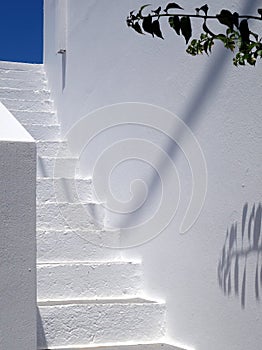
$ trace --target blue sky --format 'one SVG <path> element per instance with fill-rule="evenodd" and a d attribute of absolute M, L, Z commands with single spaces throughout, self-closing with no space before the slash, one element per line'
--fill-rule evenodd
<path fill-rule="evenodd" d="M 43 0 L 2 0 L 0 7 L 0 60 L 11 61 L 25 62 L 42 63 L 43 57 Z"/>

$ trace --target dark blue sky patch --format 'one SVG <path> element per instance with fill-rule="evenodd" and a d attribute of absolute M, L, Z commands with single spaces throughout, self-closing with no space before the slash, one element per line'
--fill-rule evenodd
<path fill-rule="evenodd" d="M 23 62 L 42 63 L 43 59 L 43 0 L 2 0 L 0 3 L 0 60 Z"/>

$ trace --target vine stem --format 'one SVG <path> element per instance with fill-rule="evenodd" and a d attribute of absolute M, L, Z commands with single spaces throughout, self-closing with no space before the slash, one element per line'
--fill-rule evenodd
<path fill-rule="evenodd" d="M 162 14 L 156 15 L 158 14 L 152 15 L 151 14 L 152 19 L 154 17 L 160 18 L 158 17 L 171 17 L 177 15 L 175 16 L 180 16 L 196 18 L 209 19 L 218 19 L 217 16 L 218 15 L 206 15 L 188 14 L 176 13 L 172 14 L 166 13 L 168 14 Z M 255 16 L 249 15 L 239 15 L 238 18 L 250 19 L 261 20 L 262 20 L 262 17 Z M 141 19 L 144 19 L 148 16 L 141 16 Z"/>

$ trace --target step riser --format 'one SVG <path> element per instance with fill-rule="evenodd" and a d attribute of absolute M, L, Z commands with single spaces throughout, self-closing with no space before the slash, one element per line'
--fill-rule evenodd
<path fill-rule="evenodd" d="M 57 118 L 55 113 L 41 112 L 31 112 L 23 111 L 9 110 L 21 124 L 40 124 L 44 125 L 57 124 Z"/>
<path fill-rule="evenodd" d="M 103 226 L 104 218 L 104 214 L 103 209 L 101 205 L 92 203 L 88 204 L 76 204 L 60 203 L 59 205 L 56 203 L 46 203 L 37 206 L 37 227 L 40 229 L 48 229 L 61 230 L 67 228 L 72 229 L 95 230 L 101 229 Z"/>
<path fill-rule="evenodd" d="M 103 263 L 95 265 L 89 264 L 61 265 L 38 265 L 37 274 L 38 300 L 70 299 L 93 298 L 104 298 L 132 296 L 137 296 L 141 289 L 141 272 L 140 265 L 131 263 Z"/>
<path fill-rule="evenodd" d="M 55 160 L 54 158 L 50 158 L 38 157 L 37 168 L 37 176 L 40 177 L 47 177 L 51 178 L 55 176 L 55 177 L 74 178 L 77 172 L 76 166 L 78 161 L 76 159 L 64 158 L 59 159 Z M 54 172 L 54 168 L 55 170 L 55 175 Z"/>
<path fill-rule="evenodd" d="M 48 263 L 49 262 L 58 262 L 91 261 L 113 261 L 121 259 L 121 252 L 118 250 L 107 248 L 105 248 L 112 245 L 115 246 L 119 246 L 120 238 L 120 234 L 118 231 L 100 232 L 68 231 L 64 230 L 60 231 L 48 230 L 37 230 L 37 258 L 38 262 Z"/>
<path fill-rule="evenodd" d="M 48 126 L 42 125 L 34 125 L 24 124 L 25 129 L 28 131 L 35 140 L 56 140 L 60 138 L 60 126 L 56 125 L 46 125 Z"/>
<path fill-rule="evenodd" d="M 46 100 L 50 99 L 50 92 L 46 90 L 39 90 L 41 91 L 33 90 L 25 90 L 25 88 L 21 90 L 19 89 L 0 88 L 0 99 L 4 98 L 11 99 L 19 99 L 33 101 L 37 101 Z"/>
<path fill-rule="evenodd" d="M 165 310 L 163 305 L 147 303 L 149 304 L 107 304 L 67 305 L 61 306 L 39 307 L 40 316 L 38 322 L 38 349 L 44 349 L 54 346 L 80 346 L 110 342 L 124 342 L 153 341 L 161 339 L 164 335 L 164 322 Z"/>
<path fill-rule="evenodd" d="M 56 157 L 59 151 L 59 155 L 64 157 L 68 157 L 72 156 L 68 149 L 68 145 L 67 142 L 47 142 L 41 141 L 43 142 L 37 142 L 37 150 L 38 156 L 43 157 Z"/>
<path fill-rule="evenodd" d="M 43 112 L 51 112 L 54 110 L 54 106 L 52 101 L 51 100 L 41 101 L 29 101 L 21 100 L 5 99 L 1 99 L 1 102 L 5 105 L 7 109 L 23 111 L 29 111 L 36 112 L 40 111 Z"/>
<path fill-rule="evenodd" d="M 41 72 L 28 71 L 24 71 L 8 70 L 0 69 L 0 79 L 6 79 L 6 78 L 10 79 L 14 79 L 28 81 L 38 81 L 40 87 L 41 82 L 44 80 L 46 80 L 46 77 L 44 73 L 40 71 Z"/>
<path fill-rule="evenodd" d="M 94 346 L 90 345 L 87 347 L 71 347 L 71 346 L 66 348 L 62 347 L 54 347 L 48 349 L 50 350 L 189 350 L 189 348 L 181 347 L 182 346 L 177 346 L 165 343 L 161 343 L 157 342 L 153 343 L 147 342 L 149 343 L 144 343 L 140 342 L 136 344 L 131 344 L 127 342 L 128 343 L 116 343 L 115 345 L 110 343 L 104 344 L 99 344 L 99 346 L 94 345 Z"/>
<path fill-rule="evenodd" d="M 46 202 L 50 201 L 53 202 L 57 200 L 61 202 L 66 202 L 73 203 L 81 201 L 82 202 L 91 202 L 93 198 L 92 183 L 90 180 L 74 179 L 53 179 L 43 178 L 37 180 L 37 202 Z"/>
<path fill-rule="evenodd" d="M 33 81 L 27 81 L 9 78 L 3 79 L 5 78 L 1 79 L 0 80 L 0 88 L 7 88 L 26 89 L 39 89 L 39 87 L 46 90 L 48 89 L 47 85 L 47 81 L 43 79 L 40 81 L 41 80 Z"/>

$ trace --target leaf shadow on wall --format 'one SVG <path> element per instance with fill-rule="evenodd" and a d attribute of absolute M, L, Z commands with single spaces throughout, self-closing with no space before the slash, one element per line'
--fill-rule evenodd
<path fill-rule="evenodd" d="M 220 259 L 218 263 L 218 282 L 220 287 L 225 295 L 234 295 L 240 298 L 242 308 L 244 309 L 246 305 L 246 297 L 247 287 L 251 288 L 253 294 L 257 302 L 259 302 L 262 296 L 262 238 L 261 229 L 262 207 L 260 202 L 258 205 L 253 204 L 252 208 L 248 208 L 248 202 L 243 207 L 241 224 L 237 222 L 233 223 L 230 228 L 228 228 Z M 251 257 L 256 260 L 255 265 L 249 264 L 249 260 Z M 252 266 L 252 276 L 247 276 L 248 270 L 250 274 L 250 266 Z M 252 283 L 247 282 L 247 277 L 251 277 L 249 279 Z"/>

